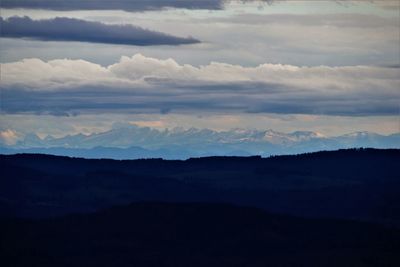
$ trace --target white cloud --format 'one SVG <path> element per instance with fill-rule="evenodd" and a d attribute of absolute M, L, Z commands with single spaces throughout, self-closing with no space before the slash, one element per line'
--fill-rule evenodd
<path fill-rule="evenodd" d="M 127 109 L 143 112 L 148 109 L 169 111 L 174 110 L 235 110 L 241 112 L 261 112 L 311 114 L 317 113 L 328 114 L 391 114 L 397 110 L 396 106 L 400 99 L 400 69 L 371 66 L 330 67 L 324 66 L 308 67 L 274 64 L 264 64 L 254 67 L 246 67 L 216 62 L 198 67 L 186 64 L 181 65 L 172 59 L 162 60 L 137 54 L 132 57 L 122 57 L 119 62 L 106 67 L 86 61 L 62 59 L 45 62 L 39 59 L 27 59 L 17 62 L 1 64 L 1 88 L 5 90 L 4 101 L 5 110 L 10 112 L 54 110 L 58 113 L 96 109 L 113 111 Z M 26 97 L 32 101 L 39 101 L 31 106 L 33 110 L 22 110 L 27 106 L 11 106 L 17 103 L 10 100 Z M 29 95 L 26 90 L 36 92 L 58 92 L 57 101 L 51 101 L 55 95 Z"/>
<path fill-rule="evenodd" d="M 3 131 L 0 131 L 0 143 L 3 144 L 9 145 L 13 145 L 17 142 L 18 138 L 18 134 L 14 131 L 10 129 L 7 129 Z"/>
<path fill-rule="evenodd" d="M 99 84 L 106 82 L 120 82 L 124 84 L 128 82 L 142 82 L 146 79 L 151 78 L 162 80 L 187 81 L 234 82 L 242 81 L 273 82 L 280 82 L 295 85 L 303 85 L 323 87 L 333 85 L 348 89 L 356 87 L 366 80 L 370 83 L 380 82 L 383 87 L 399 82 L 400 69 L 368 66 L 330 67 L 326 66 L 308 67 L 300 67 L 291 65 L 271 64 L 264 64 L 254 67 L 245 67 L 237 65 L 215 62 L 203 66 L 197 67 L 187 64 L 181 65 L 172 59 L 162 60 L 143 56 L 139 53 L 131 57 L 122 57 L 120 61 L 107 67 L 82 60 L 59 59 L 46 62 L 35 58 L 27 59 L 17 62 L 1 64 L 2 69 L 1 76 L 3 87 L 19 84 L 32 89 L 46 90 L 50 87 L 59 87 L 63 88 L 70 84 L 76 85 Z"/>

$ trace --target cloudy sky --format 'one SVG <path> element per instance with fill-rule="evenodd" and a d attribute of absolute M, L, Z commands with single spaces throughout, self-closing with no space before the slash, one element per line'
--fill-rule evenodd
<path fill-rule="evenodd" d="M 61 136 L 80 132 L 85 134 L 109 130 L 115 122 L 131 123 L 158 128 L 192 127 L 222 130 L 233 128 L 247 128 L 270 129 L 286 132 L 305 130 L 317 131 L 329 136 L 358 131 L 371 131 L 383 134 L 398 133 L 400 126 L 400 1 L 273 1 L 165 0 L 110 1 L 102 0 L 63 1 L 38 0 L 1 0 L 1 38 L 0 42 L 1 92 L 0 138 L 14 139 L 30 132 L 45 135 Z"/>

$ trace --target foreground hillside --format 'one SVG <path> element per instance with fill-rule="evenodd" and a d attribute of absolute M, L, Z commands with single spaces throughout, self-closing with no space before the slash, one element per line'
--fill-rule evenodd
<path fill-rule="evenodd" d="M 0 234 L 2 238 L 0 245 L 0 266 L 56 266 L 60 267 L 71 266 L 156 266 L 160 267 L 207 266 L 272 266 L 276 267 L 291 266 L 339 266 L 343 267 L 392 266 L 399 266 L 400 231 L 370 224 L 335 220 L 303 219 L 289 216 L 273 215 L 257 209 L 218 204 L 188 204 L 139 203 L 127 206 L 116 207 L 92 214 L 70 216 L 41 220 L 0 220 Z"/>
<path fill-rule="evenodd" d="M 73 212 L 90 212 L 116 205 L 142 201 L 181 202 L 222 202 L 257 207 L 268 211 L 308 217 L 321 217 L 353 219 L 400 225 L 400 178 L 398 166 L 400 159 L 400 150 L 353 149 L 328 152 L 322 152 L 292 156 L 282 156 L 269 158 L 253 157 L 214 157 L 194 159 L 183 161 L 170 161 L 158 159 L 140 160 L 93 160 L 32 154 L 10 155 L 0 155 L 0 164 L 2 175 L 0 182 L 0 212 L 1 216 L 44 217 L 67 214 Z"/>

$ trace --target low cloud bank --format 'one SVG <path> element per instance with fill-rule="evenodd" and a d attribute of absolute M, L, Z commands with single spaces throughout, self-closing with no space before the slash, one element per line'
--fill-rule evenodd
<path fill-rule="evenodd" d="M 215 62 L 199 67 L 186 64 L 182 65 L 171 59 L 165 60 L 147 57 L 137 54 L 132 57 L 122 57 L 120 61 L 107 67 L 81 60 L 60 59 L 46 62 L 39 59 L 27 59 L 17 62 L 1 64 L 2 111 L 6 113 L 25 113 L 63 115 L 71 115 L 83 113 L 179 113 L 214 112 L 300 114 L 361 116 L 378 115 L 398 115 L 398 104 L 400 100 L 400 69 L 370 66 L 329 67 L 325 66 L 311 67 L 302 67 L 289 65 L 265 64 L 254 67 L 246 67 Z"/>

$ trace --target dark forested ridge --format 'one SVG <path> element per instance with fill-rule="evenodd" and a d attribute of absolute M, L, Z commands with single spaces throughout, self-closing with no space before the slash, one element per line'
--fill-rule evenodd
<path fill-rule="evenodd" d="M 215 157 L 192 159 L 184 161 L 169 161 L 158 159 L 117 161 L 113 160 L 91 160 L 43 155 L 27 155 L 1 156 L 1 168 L 3 176 L 1 180 L 1 205 L 5 213 L 26 216 L 42 216 L 62 214 L 79 211 L 86 212 L 117 204 L 124 204 L 136 201 L 184 201 L 229 202 L 260 207 L 272 211 L 301 215 L 367 219 L 389 221 L 399 221 L 399 174 L 397 165 L 400 161 L 399 150 L 367 150 L 347 150 L 331 152 L 322 152 L 292 156 L 282 156 L 264 159 L 259 157 Z"/>
<path fill-rule="evenodd" d="M 2 239 L 0 250 L 3 254 L 0 260 L 3 266 L 59 267 L 74 266 L 100 267 L 105 266 L 155 266 L 159 267 L 210 266 L 220 267 L 243 266 L 263 267 L 267 266 L 282 267 L 287 266 L 328 267 L 399 266 L 400 231 L 366 223 L 321 219 L 310 219 L 270 214 L 256 208 L 237 207 L 224 204 L 174 203 L 137 203 L 127 206 L 115 207 L 91 214 L 75 215 L 48 219 L 36 220 L 16 219 L 0 220 L 0 232 Z"/>
<path fill-rule="evenodd" d="M 224 202 L 261 208 L 271 212 L 285 213 L 299 216 L 344 218 L 396 224 L 400 224 L 400 176 L 399 172 L 400 150 L 353 149 L 268 158 L 254 157 L 213 157 L 189 159 L 184 161 L 155 159 L 135 160 L 84 159 L 35 154 L 1 155 L 0 162 L 2 177 L 0 181 L 0 206 L 2 216 L 42 217 L 66 214 L 72 212 L 89 212 L 115 205 L 141 201 L 198 202 Z"/>
<path fill-rule="evenodd" d="M 206 266 L 400 266 L 400 178 L 399 174 L 400 150 L 352 149 L 268 158 L 254 157 L 214 157 L 189 159 L 184 161 L 155 159 L 133 160 L 84 159 L 35 154 L 1 155 L 0 160 L 1 173 L 0 186 L 0 266 Z"/>

